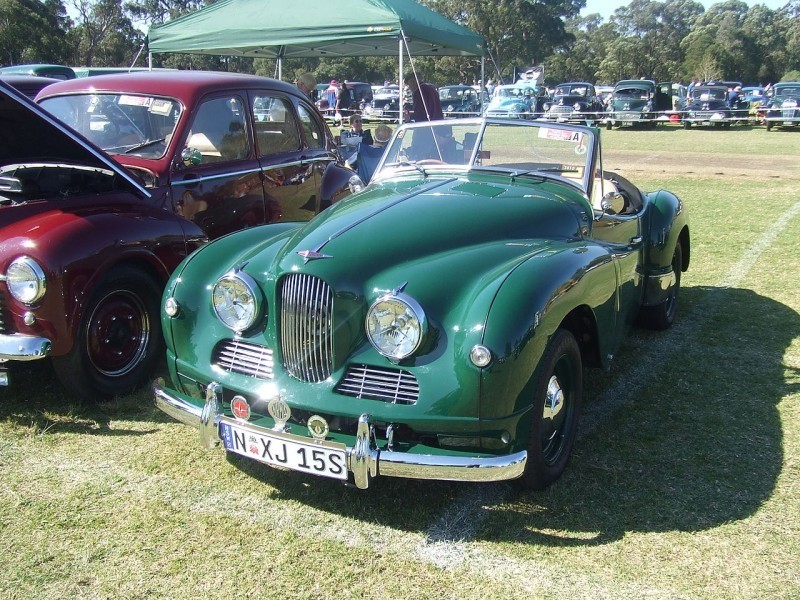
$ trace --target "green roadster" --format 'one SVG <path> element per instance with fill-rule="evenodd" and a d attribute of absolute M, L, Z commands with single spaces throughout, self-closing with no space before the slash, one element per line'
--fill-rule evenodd
<path fill-rule="evenodd" d="M 156 405 L 172 417 L 198 428 L 201 444 L 276 466 L 367 487 L 378 476 L 484 482 L 515 479 L 525 488 L 542 489 L 562 475 L 575 441 L 581 407 L 584 367 L 608 367 L 631 324 L 665 330 L 675 320 L 681 274 L 689 265 L 690 243 L 686 206 L 670 191 L 642 192 L 621 176 L 602 172 L 599 130 L 583 126 L 519 120 L 468 119 L 403 125 L 394 134 L 369 185 L 305 223 L 278 223 L 247 229 L 213 241 L 190 255 L 174 273 L 164 293 L 162 319 L 172 386 L 159 379 L 153 386 Z"/>

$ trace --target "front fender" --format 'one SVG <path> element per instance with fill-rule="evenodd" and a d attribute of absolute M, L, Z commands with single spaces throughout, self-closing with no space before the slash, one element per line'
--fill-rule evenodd
<path fill-rule="evenodd" d="M 486 420 L 506 418 L 526 412 L 532 404 L 531 386 L 534 374 L 549 341 L 568 315 L 577 308 L 591 311 L 597 326 L 597 336 L 601 346 L 616 340 L 615 330 L 618 326 L 616 315 L 617 277 L 611 255 L 601 246 L 577 241 L 554 245 L 552 250 L 534 256 L 510 273 L 495 296 L 485 326 L 483 343 L 490 348 L 495 359 L 491 365 L 483 370 L 481 385 L 481 418 Z"/>

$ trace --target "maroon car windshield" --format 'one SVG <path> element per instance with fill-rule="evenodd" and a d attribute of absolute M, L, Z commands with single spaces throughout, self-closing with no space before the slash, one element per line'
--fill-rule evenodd
<path fill-rule="evenodd" d="M 42 107 L 110 154 L 125 154 L 153 159 L 163 157 L 180 116 L 182 108 L 180 103 L 172 99 L 145 95 L 114 93 L 92 93 L 46 98 L 40 102 Z"/>

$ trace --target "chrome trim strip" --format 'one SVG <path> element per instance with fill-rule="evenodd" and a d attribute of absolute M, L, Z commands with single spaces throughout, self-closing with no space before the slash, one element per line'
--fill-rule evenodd
<path fill-rule="evenodd" d="M 346 449 L 348 457 L 348 470 L 353 473 L 355 485 L 361 489 L 367 489 L 372 479 L 379 476 L 475 482 L 489 482 L 513 479 L 522 475 L 527 459 L 527 451 L 522 451 L 511 455 L 482 457 L 413 454 L 377 448 L 370 414 L 362 414 L 359 419 L 355 445 Z M 221 417 L 221 387 L 214 382 L 206 388 L 206 402 L 202 409 L 191 402 L 184 396 L 164 387 L 163 378 L 153 382 L 154 401 L 157 407 L 179 421 L 197 427 L 201 430 L 201 442 L 206 449 L 219 446 L 218 428 Z M 280 437 L 293 435 L 270 430 L 268 435 Z"/>
<path fill-rule="evenodd" d="M 9 360 L 26 361 L 37 360 L 45 357 L 50 354 L 52 347 L 51 341 L 47 338 L 20 334 L 0 334 L 0 360 Z"/>

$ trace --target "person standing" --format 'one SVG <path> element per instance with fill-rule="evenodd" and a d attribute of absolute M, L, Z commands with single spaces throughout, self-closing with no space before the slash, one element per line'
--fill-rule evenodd
<path fill-rule="evenodd" d="M 431 84 L 420 81 L 413 73 L 408 73 L 404 79 L 405 85 L 412 89 L 413 107 L 411 115 L 411 119 L 416 122 L 423 121 L 439 120 L 443 119 L 443 114 L 439 97 L 438 90 Z"/>
<path fill-rule="evenodd" d="M 316 80 L 311 73 L 306 72 L 299 76 L 296 81 L 296 86 L 307 96 L 313 101 L 315 100 L 314 96 L 316 85 Z"/>
<path fill-rule="evenodd" d="M 339 91 L 338 90 L 338 83 L 335 79 L 331 80 L 330 84 L 326 91 L 326 94 L 328 102 L 328 110 L 330 115 L 335 114 L 336 105 Z"/>

